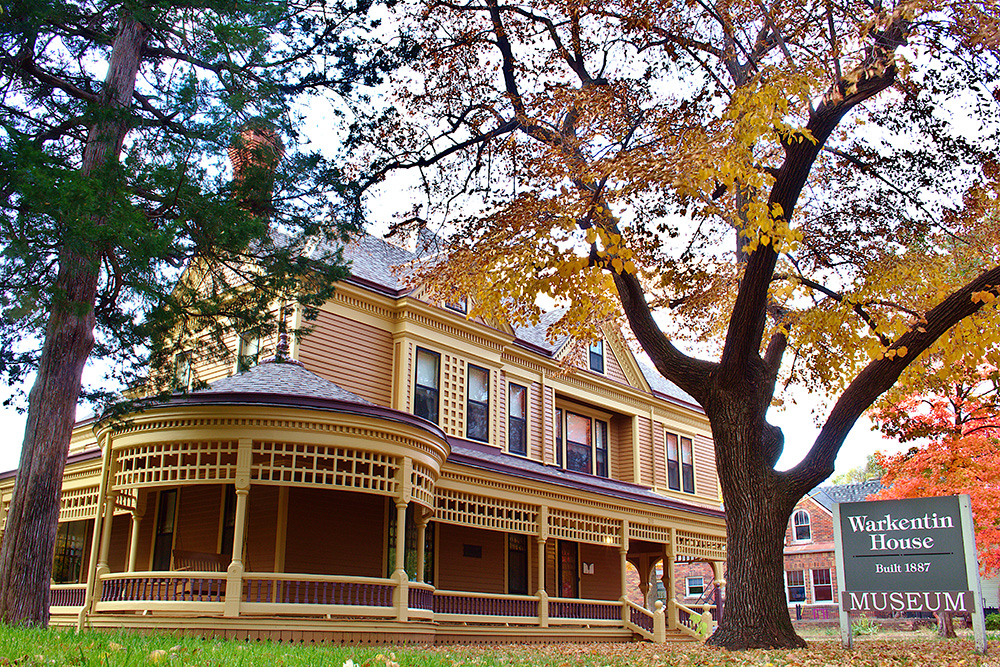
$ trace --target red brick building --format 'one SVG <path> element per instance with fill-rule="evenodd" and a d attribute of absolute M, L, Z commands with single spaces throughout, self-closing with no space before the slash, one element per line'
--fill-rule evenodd
<path fill-rule="evenodd" d="M 800 500 L 793 511 L 785 537 L 784 560 L 786 599 L 793 618 L 804 620 L 828 620 L 836 618 L 838 592 L 833 527 L 833 503 L 862 501 L 882 488 L 878 479 L 857 484 L 838 485 L 817 487 Z"/>

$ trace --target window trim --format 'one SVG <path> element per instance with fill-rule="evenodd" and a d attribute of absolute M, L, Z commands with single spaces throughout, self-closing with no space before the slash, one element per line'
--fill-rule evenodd
<path fill-rule="evenodd" d="M 193 355 L 191 350 L 186 350 L 174 354 L 174 379 L 176 386 L 181 387 L 186 390 L 190 388 L 193 377 L 193 370 L 192 366 L 193 360 Z M 179 369 L 179 364 L 184 360 L 187 364 L 183 380 L 180 376 Z"/>
<path fill-rule="evenodd" d="M 554 423 L 554 437 L 556 449 L 555 463 L 557 467 L 570 471 L 605 478 L 610 478 L 611 466 L 610 446 L 611 432 L 611 414 L 572 402 L 557 399 L 553 415 Z M 568 468 L 568 417 L 571 414 L 590 420 L 590 469 L 588 473 Z M 598 474 L 598 447 L 597 438 L 602 429 L 598 427 L 598 423 L 604 423 L 604 432 L 607 437 L 605 444 L 606 462 L 606 474 Z"/>
<path fill-rule="evenodd" d="M 694 450 L 695 438 L 691 436 L 665 429 L 663 439 L 666 480 L 667 490 L 693 495 L 697 494 L 697 485 L 694 461 L 695 457 Z M 690 463 L 684 463 L 684 447 L 686 442 L 690 447 L 691 459 Z M 670 441 L 672 436 L 675 440 L 676 458 L 671 458 L 670 451 Z M 671 481 L 671 464 L 676 465 L 676 486 Z"/>
<path fill-rule="evenodd" d="M 603 338 L 588 345 L 588 368 L 592 371 L 604 375 L 606 372 L 606 356 L 605 351 L 606 349 Z M 595 358 L 598 362 L 599 368 L 595 368 Z"/>
<path fill-rule="evenodd" d="M 235 371 L 237 374 L 245 372 L 259 364 L 261 348 L 261 337 L 248 332 L 238 333 L 238 341 Z M 256 349 L 252 354 L 247 354 L 246 349 L 255 345 Z M 249 361 L 251 357 L 253 361 Z"/>
<path fill-rule="evenodd" d="M 789 604 L 802 604 L 807 603 L 808 595 L 807 585 L 804 570 L 785 570 L 785 585 L 786 599 Z M 789 575 L 793 573 L 798 573 L 802 575 L 802 583 L 793 585 L 789 583 Z M 798 588 L 802 588 L 802 600 L 792 600 L 790 594 L 791 588 Z"/>
<path fill-rule="evenodd" d="M 440 423 L 441 383 L 441 353 L 417 346 L 414 353 L 413 362 L 414 366 L 413 375 L 413 402 L 412 411 L 414 415 L 428 420 L 434 423 Z M 422 352 L 435 358 L 436 362 L 436 375 L 435 380 L 436 386 L 432 387 L 421 385 L 418 380 L 419 374 L 419 359 Z M 417 414 L 416 410 L 418 389 L 433 391 L 435 399 L 435 419 L 431 419 L 423 415 Z"/>
<path fill-rule="evenodd" d="M 490 430 L 491 423 L 489 407 L 490 384 L 491 374 L 489 369 L 469 363 L 466 369 L 466 409 L 465 416 L 466 438 L 478 442 L 490 443 Z M 483 438 L 473 436 L 469 431 L 471 407 L 473 404 L 480 406 L 485 410 L 485 433 Z M 471 398 L 472 369 L 485 373 L 486 378 L 485 385 L 487 401 L 484 403 L 480 401 L 476 401 Z"/>
<path fill-rule="evenodd" d="M 508 419 L 506 435 L 507 439 L 507 452 L 519 456 L 528 456 L 528 443 L 530 439 L 528 429 L 529 387 L 516 382 L 508 382 L 507 401 L 507 415 Z M 523 422 L 522 428 L 523 440 L 523 452 L 514 450 L 512 443 L 511 434 L 513 430 L 510 423 L 515 420 Z M 511 409 L 514 403 L 511 397 L 513 387 L 517 387 L 523 390 L 523 417 L 515 417 L 512 413 Z"/>
<path fill-rule="evenodd" d="M 704 576 L 690 576 L 685 578 L 685 597 L 695 597 L 704 595 L 707 588 Z M 692 592 L 691 583 L 694 579 L 701 580 L 701 590 L 696 593 Z"/>
<path fill-rule="evenodd" d="M 816 568 L 810 570 L 810 579 L 812 587 L 813 603 L 823 603 L 827 602 L 835 604 L 834 593 L 834 580 L 832 568 Z M 817 597 L 817 593 L 818 587 L 829 588 L 830 594 L 829 598 L 821 600 Z M 816 584 L 816 572 L 826 572 L 829 579 L 829 583 L 824 583 Z"/>
<path fill-rule="evenodd" d="M 793 512 L 791 520 L 791 535 L 793 544 L 803 544 L 812 542 L 811 527 L 811 515 L 809 511 L 801 508 Z M 808 532 L 808 536 L 804 538 L 799 538 L 797 528 L 805 527 Z M 801 515 L 805 515 L 806 519 L 805 523 L 800 524 L 796 523 L 796 518 Z"/>

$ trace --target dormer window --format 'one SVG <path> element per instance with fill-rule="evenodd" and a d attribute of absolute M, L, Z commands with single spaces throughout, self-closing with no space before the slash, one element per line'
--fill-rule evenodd
<path fill-rule="evenodd" d="M 447 301 L 445 304 L 446 308 L 464 314 L 468 312 L 467 298 L 462 297 L 455 301 Z"/>
<path fill-rule="evenodd" d="M 556 440 L 556 465 L 573 471 L 605 477 L 609 477 L 609 424 L 607 420 L 581 413 L 589 410 L 580 407 L 581 412 L 574 412 L 574 408 L 556 410 L 555 436 Z"/>
<path fill-rule="evenodd" d="M 237 373 L 245 372 L 257 364 L 259 359 L 260 345 L 260 338 L 254 334 L 245 333 L 239 335 L 239 344 L 237 358 Z"/>
<path fill-rule="evenodd" d="M 589 366 L 592 371 L 603 374 L 605 366 L 604 361 L 604 350 L 603 339 L 589 345 Z"/>
<path fill-rule="evenodd" d="M 793 542 L 807 542 L 811 541 L 811 521 L 809 513 L 804 510 L 797 510 L 793 516 Z"/>

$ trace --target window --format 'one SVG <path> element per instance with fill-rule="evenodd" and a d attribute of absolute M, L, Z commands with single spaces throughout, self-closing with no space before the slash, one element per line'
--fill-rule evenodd
<path fill-rule="evenodd" d="M 562 433 L 563 427 L 564 411 L 558 408 L 556 411 L 555 438 L 556 452 L 555 451 L 556 465 L 559 467 L 563 467 L 563 438 Z"/>
<path fill-rule="evenodd" d="M 236 508 L 237 498 L 235 485 L 228 484 L 224 486 L 223 504 L 222 526 L 220 538 L 220 548 L 219 553 L 231 557 L 233 552 L 235 529 Z"/>
<path fill-rule="evenodd" d="M 693 441 L 689 438 L 667 432 L 666 437 L 667 461 L 667 476 L 668 488 L 693 494 L 695 490 L 693 463 Z"/>
<path fill-rule="evenodd" d="M 589 366 L 591 370 L 600 373 L 604 374 L 604 350 L 603 341 L 598 341 L 589 345 Z"/>
<path fill-rule="evenodd" d="M 467 313 L 467 299 L 464 297 L 462 297 L 456 301 L 447 301 L 445 304 L 446 308 L 463 314 Z"/>
<path fill-rule="evenodd" d="M 527 456 L 527 426 L 526 415 L 527 389 L 523 386 L 511 383 L 509 387 L 508 416 L 508 452 Z"/>
<path fill-rule="evenodd" d="M 174 531 L 177 489 L 159 491 L 159 495 L 152 565 L 151 569 L 155 571 L 170 570 Z"/>
<path fill-rule="evenodd" d="M 793 542 L 807 542 L 811 540 L 811 522 L 809 513 L 804 510 L 797 510 L 793 516 Z"/>
<path fill-rule="evenodd" d="M 686 577 L 686 596 L 689 597 L 699 596 L 703 595 L 705 590 L 704 577 Z"/>
<path fill-rule="evenodd" d="M 414 395 L 414 414 L 438 424 L 439 386 L 440 355 L 417 347 L 416 358 L 416 373 Z"/>
<path fill-rule="evenodd" d="M 557 409 L 555 430 L 556 436 L 556 464 L 563 468 L 563 460 L 567 470 L 607 477 L 609 476 L 609 460 L 608 449 L 609 429 L 608 422 L 566 410 Z"/>
<path fill-rule="evenodd" d="M 515 595 L 528 595 L 528 539 L 526 535 L 516 534 L 508 534 L 508 594 Z"/>
<path fill-rule="evenodd" d="M 56 536 L 53 562 L 52 579 L 55 583 L 80 583 L 89 520 L 59 523 Z"/>
<path fill-rule="evenodd" d="M 833 591 L 831 569 L 812 569 L 812 574 L 813 592 L 814 602 L 828 601 L 833 602 Z"/>
<path fill-rule="evenodd" d="M 801 569 L 796 571 L 786 571 L 786 584 L 788 599 L 789 603 L 798 602 L 804 602 L 806 599 L 806 591 L 804 573 Z"/>
<path fill-rule="evenodd" d="M 468 369 L 468 377 L 466 423 L 466 436 L 470 439 L 485 442 L 489 441 L 489 378 L 490 374 L 488 370 L 469 364 Z"/>
<path fill-rule="evenodd" d="M 242 373 L 257 365 L 260 351 L 260 338 L 248 333 L 239 335 L 239 346 L 237 358 L 237 373 Z"/>
<path fill-rule="evenodd" d="M 176 385 L 181 388 L 186 389 L 190 387 L 191 379 L 191 352 L 183 352 L 174 356 L 174 372 Z"/>
<path fill-rule="evenodd" d="M 558 539 L 558 579 L 559 597 L 568 598 L 577 598 L 579 578 L 578 567 L 578 543 Z"/>

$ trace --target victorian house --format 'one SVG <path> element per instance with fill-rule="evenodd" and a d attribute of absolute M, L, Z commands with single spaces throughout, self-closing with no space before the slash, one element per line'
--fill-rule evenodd
<path fill-rule="evenodd" d="M 655 571 L 667 590 L 675 589 L 675 564 L 724 562 L 725 532 L 709 423 L 695 401 L 634 358 L 618 331 L 609 330 L 594 344 L 546 338 L 547 319 L 530 329 L 468 318 L 461 304 L 436 303 L 401 283 L 392 268 L 414 259 L 408 252 L 367 235 L 346 248 L 353 272 L 321 311 L 312 334 L 291 342 L 230 334 L 236 363 L 214 361 L 194 342 L 174 360 L 181 385 L 206 387 L 176 394 L 122 420 L 82 422 L 76 427 L 65 474 L 51 593 L 52 623 L 95 628 L 170 629 L 206 635 L 359 642 L 425 642 L 671 639 L 697 636 L 693 619 L 711 620 L 712 604 L 636 604 L 626 594 L 626 563 L 636 566 L 644 594 Z M 14 470 L 0 477 L 4 517 L 16 476 Z"/>

